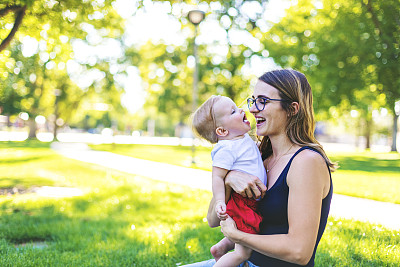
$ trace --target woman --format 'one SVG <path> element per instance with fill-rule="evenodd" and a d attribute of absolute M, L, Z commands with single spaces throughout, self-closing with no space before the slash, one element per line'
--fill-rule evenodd
<path fill-rule="evenodd" d="M 329 160 L 322 148 L 313 135 L 315 124 L 312 103 L 312 94 L 310 86 L 305 76 L 297 71 L 284 69 L 268 72 L 261 76 L 255 87 L 252 98 L 248 99 L 249 110 L 255 116 L 257 123 L 257 135 L 262 137 L 260 147 L 268 179 L 266 187 L 258 182 L 257 177 L 236 171 L 231 171 L 225 179 L 225 183 L 238 193 L 244 196 L 256 198 L 265 195 L 259 204 L 259 211 L 263 217 L 260 234 L 250 234 L 239 231 L 231 218 L 220 222 L 214 211 L 214 200 L 212 199 L 207 217 L 210 227 L 221 226 L 222 233 L 232 241 L 254 250 L 250 259 L 242 266 L 314 266 L 315 253 L 320 239 L 326 226 L 332 194 L 332 185 L 330 171 L 335 169 L 335 165 Z M 195 266 L 213 266 L 213 260 L 196 264 Z"/>

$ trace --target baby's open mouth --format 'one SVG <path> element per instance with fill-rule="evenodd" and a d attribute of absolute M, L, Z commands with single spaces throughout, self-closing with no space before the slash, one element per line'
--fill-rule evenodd
<path fill-rule="evenodd" d="M 242 121 L 247 123 L 248 121 L 246 115 L 244 115 L 243 119 L 244 120 Z"/>

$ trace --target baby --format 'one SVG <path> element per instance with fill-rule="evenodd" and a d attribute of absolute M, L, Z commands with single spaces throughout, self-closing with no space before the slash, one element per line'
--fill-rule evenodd
<path fill-rule="evenodd" d="M 224 220 L 229 216 L 233 218 L 239 230 L 249 233 L 259 233 L 259 225 L 262 219 L 257 212 L 257 200 L 243 197 L 227 187 L 225 193 L 225 185 L 224 180 L 227 173 L 231 170 L 239 170 L 257 176 L 266 185 L 266 174 L 259 150 L 257 146 L 247 133 L 251 129 L 250 124 L 243 109 L 238 108 L 230 98 L 222 96 L 212 96 L 200 106 L 193 116 L 193 127 L 196 133 L 213 144 L 216 144 L 211 153 L 213 162 L 212 175 L 212 190 L 215 203 L 215 210 L 217 215 L 220 220 Z M 210 250 L 216 261 L 215 266 L 237 266 L 249 258 L 252 250 L 239 244 L 233 244 L 228 238 L 224 238 L 215 245 Z M 227 252 L 233 249 L 233 245 L 235 250 L 228 253 Z"/>

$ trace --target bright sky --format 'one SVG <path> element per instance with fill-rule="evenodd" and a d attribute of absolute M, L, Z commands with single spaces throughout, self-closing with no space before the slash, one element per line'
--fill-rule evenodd
<path fill-rule="evenodd" d="M 137 0 L 117 0 L 114 5 L 119 14 L 127 20 L 126 33 L 124 41 L 126 45 L 142 45 L 150 39 L 154 41 L 161 41 L 167 44 L 182 45 L 188 36 L 192 35 L 192 26 L 182 30 L 178 18 L 185 17 L 190 10 L 196 8 L 183 3 L 179 3 L 171 6 L 169 2 L 160 2 L 144 1 L 144 8 L 137 11 Z M 97 59 L 106 59 L 115 65 L 111 68 L 111 72 L 117 73 L 120 67 L 116 63 L 118 58 L 122 56 L 123 51 L 118 41 L 104 38 L 89 25 L 85 25 L 85 29 L 88 33 L 87 41 L 91 46 L 80 40 L 73 40 L 73 47 L 76 61 L 69 61 L 66 66 L 57 66 L 62 68 L 66 67 L 72 78 L 82 88 L 88 87 L 95 79 L 102 79 L 104 75 L 97 71 L 84 72 L 77 62 L 94 65 Z M 196 41 L 200 44 L 209 44 L 211 52 L 215 54 L 213 61 L 217 63 L 223 59 L 227 52 L 227 39 L 226 32 L 220 26 L 220 22 L 215 20 L 213 13 L 220 8 L 219 2 L 214 2 L 209 5 L 203 3 L 197 7 L 209 14 L 199 26 L 198 36 Z M 127 68 L 128 76 L 119 75 L 114 78 L 124 87 L 126 93 L 123 99 L 123 104 L 133 113 L 141 109 L 145 101 L 145 93 L 142 87 L 139 72 L 136 67 L 132 66 Z M 263 31 L 267 31 L 271 24 L 279 21 L 284 15 L 284 10 L 289 7 L 294 0 L 269 0 L 268 6 L 261 22 L 257 25 Z M 243 69 L 245 75 L 259 76 L 267 70 L 275 67 L 272 59 L 268 58 L 268 52 L 263 51 L 264 58 L 254 57 L 250 59 L 251 64 Z M 249 33 L 245 31 L 230 31 L 229 40 L 234 44 L 244 44 L 254 51 L 260 51 L 260 42 Z M 23 47 L 22 51 L 25 56 L 30 56 L 41 50 L 41 44 L 31 37 L 24 37 L 23 42 Z M 251 17 L 255 15 L 254 11 L 261 8 L 259 2 L 246 2 L 241 11 Z M 229 17 L 222 17 L 221 23 L 229 25 Z M 68 37 L 62 35 L 60 39 L 64 42 L 68 42 Z M 234 16 L 237 11 L 232 8 L 228 12 Z M 42 53 L 43 57 L 48 57 L 48 53 Z M 188 58 L 188 64 L 193 65 Z M 55 67 L 49 64 L 49 68 Z M 167 14 L 172 12 L 172 16 Z"/>

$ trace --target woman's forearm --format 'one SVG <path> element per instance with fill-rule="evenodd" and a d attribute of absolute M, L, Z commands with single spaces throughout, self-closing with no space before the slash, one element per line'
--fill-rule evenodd
<path fill-rule="evenodd" d="M 207 216 L 207 220 L 210 227 L 215 227 L 220 226 L 220 221 L 215 211 L 215 200 L 216 199 L 212 198 L 209 205 Z"/>
<path fill-rule="evenodd" d="M 239 231 L 236 238 L 232 240 L 234 242 L 250 248 L 264 255 L 275 258 L 285 261 L 301 265 L 307 264 L 310 259 L 312 255 L 312 251 L 305 249 L 305 244 L 301 244 L 301 239 L 295 238 L 287 234 L 265 235 L 250 234 Z"/>
<path fill-rule="evenodd" d="M 263 235 L 253 234 L 249 234 L 238 230 L 234 221 L 231 217 L 221 222 L 221 229 L 224 235 L 233 242 L 252 249 L 264 255 L 271 257 L 298 264 L 306 264 L 313 253 L 311 248 L 311 255 L 308 250 L 303 248 L 308 247 L 303 241 L 306 239 L 290 234 Z"/>
<path fill-rule="evenodd" d="M 261 181 L 258 177 L 239 171 L 230 171 L 225 178 L 225 184 L 232 188 L 236 192 L 244 197 L 258 199 L 259 197 L 263 197 L 267 189 L 265 185 Z"/>

